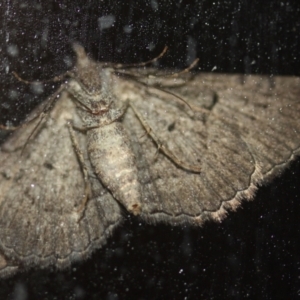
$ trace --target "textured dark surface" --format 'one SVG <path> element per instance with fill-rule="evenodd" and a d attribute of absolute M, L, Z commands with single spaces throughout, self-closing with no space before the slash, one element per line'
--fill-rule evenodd
<path fill-rule="evenodd" d="M 164 67 L 185 66 L 195 57 L 200 57 L 199 68 L 207 72 L 213 69 L 220 72 L 292 75 L 299 75 L 300 65 L 299 54 L 299 0 L 261 2 L 257 0 L 231 0 L 224 2 L 206 0 L 182 1 L 73 1 L 58 2 L 54 1 L 41 2 L 7 1 L 0 6 L 1 20 L 0 110 L 1 124 L 21 120 L 39 102 L 43 100 L 57 88 L 50 84 L 33 88 L 16 81 L 10 73 L 13 69 L 27 79 L 48 79 L 69 69 L 72 59 L 70 41 L 79 41 L 98 61 L 133 62 L 145 61 L 156 56 L 166 44 L 170 47 L 168 53 L 160 62 Z M 221 224 L 209 223 L 204 227 L 151 225 L 126 216 L 127 221 L 117 229 L 105 248 L 100 249 L 88 260 L 64 272 L 37 271 L 27 272 L 0 282 L 1 299 L 124 299 L 162 299 L 169 298 L 242 299 L 246 298 L 275 299 L 297 298 L 299 294 L 299 259 L 300 247 L 299 208 L 300 182 L 299 163 L 295 163 L 267 186 L 259 189 L 254 201 L 244 203 L 237 213 L 231 213 Z M 100 29 L 98 19 L 107 15 L 115 16 L 115 21 L 110 28 Z"/>

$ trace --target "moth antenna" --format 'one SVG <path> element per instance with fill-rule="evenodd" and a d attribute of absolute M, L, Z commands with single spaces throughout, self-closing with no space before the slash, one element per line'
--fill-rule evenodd
<path fill-rule="evenodd" d="M 171 95 L 179 100 L 185 104 L 192 110 L 194 110 L 192 105 L 188 103 L 188 101 L 177 95 L 176 94 L 158 87 L 156 86 L 151 86 L 146 83 L 143 82 L 137 79 L 137 76 L 132 76 L 128 74 L 122 74 L 123 76 L 135 81 L 139 84 L 146 87 L 147 88 L 152 88 L 160 91 L 167 94 Z"/>
<path fill-rule="evenodd" d="M 190 105 L 188 101 L 172 92 L 168 91 L 158 87 L 154 86 L 152 88 L 156 89 L 162 92 L 170 95 L 175 98 L 176 98 L 185 104 L 192 110 L 194 110 L 193 106 L 191 104 Z"/>
<path fill-rule="evenodd" d="M 41 80 L 29 81 L 22 78 L 14 71 L 12 71 L 12 73 L 15 77 L 15 78 L 21 82 L 26 84 L 41 83 L 59 82 L 65 79 L 65 77 L 70 76 L 71 73 L 72 75 L 71 71 L 68 71 L 60 75 L 54 77 L 50 79 L 45 80 Z"/>
<path fill-rule="evenodd" d="M 127 64 L 118 64 L 114 65 L 115 70 L 116 69 L 127 68 L 138 67 L 142 67 L 151 64 L 155 63 L 158 60 L 162 57 L 164 56 L 167 51 L 168 47 L 166 46 L 165 46 L 161 53 L 156 57 L 148 61 L 139 63 Z"/>
<path fill-rule="evenodd" d="M 175 78 L 181 75 L 189 72 L 198 64 L 199 60 L 199 58 L 196 58 L 189 66 L 181 71 L 168 75 L 164 75 L 165 78 L 166 77 L 173 77 Z M 157 76 L 159 77 L 164 76 L 162 75 Z"/>
<path fill-rule="evenodd" d="M 150 78 L 148 79 L 163 78 L 176 78 L 182 75 L 183 74 L 188 73 L 198 64 L 199 60 L 199 58 L 196 58 L 188 67 L 178 72 L 177 72 L 170 74 L 151 74 L 143 75 L 144 74 L 139 75 L 139 77 Z M 134 77 L 138 77 L 137 76 L 128 72 L 129 73 L 124 72 L 123 74 L 126 75 L 130 75 Z"/>
<path fill-rule="evenodd" d="M 183 74 L 187 73 L 197 65 L 199 61 L 199 58 L 196 58 L 188 67 L 183 70 L 182 71 L 171 74 L 153 75 L 144 75 L 146 76 L 141 75 L 140 77 L 142 77 L 154 79 L 160 77 L 176 78 Z M 160 88 L 156 86 L 151 86 L 154 88 L 158 90 L 171 95 L 187 105 L 191 110 L 195 110 L 193 106 L 188 103 L 188 101 L 177 95 L 173 93 Z M 137 79 L 139 77 L 135 75 L 123 72 L 125 73 L 119 74 L 120 75 L 126 77 L 130 79 L 135 80 L 140 84 L 146 87 L 150 87 L 147 84 Z M 154 59 L 157 59 L 162 56 L 167 49 L 166 50 L 166 46 L 164 50 L 157 58 Z"/>

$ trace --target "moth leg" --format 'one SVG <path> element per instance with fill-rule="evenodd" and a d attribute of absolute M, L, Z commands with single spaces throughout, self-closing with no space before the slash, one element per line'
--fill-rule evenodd
<path fill-rule="evenodd" d="M 42 112 L 33 117 L 33 118 L 26 121 L 20 125 L 18 126 L 9 126 L 1 125 L 0 123 L 0 129 L 6 130 L 9 131 L 13 131 L 20 128 L 24 127 L 28 123 L 32 122 L 38 118 L 40 117 L 40 119 L 38 122 L 38 123 L 32 133 L 29 137 L 28 140 L 30 139 L 30 138 L 44 119 L 48 115 L 50 111 L 53 107 L 59 98 L 58 96 L 59 96 L 64 89 L 66 89 L 67 84 L 62 84 L 55 92 L 55 93 L 50 96 L 47 101 L 48 105 L 46 106 Z"/>
<path fill-rule="evenodd" d="M 72 73 L 71 71 L 67 71 L 64 73 L 54 77 L 46 80 L 30 81 L 24 79 L 18 75 L 19 74 L 13 71 L 12 73 L 15 77 L 15 78 L 21 82 L 25 83 L 26 84 L 31 84 L 37 82 L 42 83 L 57 82 L 62 81 L 66 77 L 70 76 L 71 78 Z"/>
<path fill-rule="evenodd" d="M 0 124 L 0 129 L 11 131 L 13 131 L 24 126 L 25 125 L 29 122 L 33 121 L 41 115 L 41 119 L 38 124 L 39 125 L 44 118 L 48 113 L 48 112 L 53 106 L 56 102 L 60 93 L 66 88 L 67 84 L 68 83 L 63 83 L 53 95 L 52 94 L 48 100 L 49 104 L 50 103 L 41 114 L 26 122 L 18 126 L 5 126 Z M 73 72 L 71 71 L 67 71 L 64 73 L 53 78 L 47 80 L 39 81 L 30 81 L 26 80 L 21 77 L 15 72 L 13 71 L 12 73 L 15 77 L 18 80 L 23 83 L 27 84 L 31 84 L 35 82 L 47 83 L 50 82 L 58 82 L 63 80 L 67 77 L 71 77 L 73 76 Z M 47 113 L 44 112 L 47 111 Z"/>
<path fill-rule="evenodd" d="M 178 166 L 184 169 L 197 173 L 201 172 L 201 170 L 200 166 L 196 166 L 188 164 L 179 159 L 163 144 L 155 134 L 152 129 L 147 123 L 138 110 L 133 104 L 129 102 L 129 104 L 133 111 L 144 128 L 146 132 L 152 139 L 156 144 L 158 149 L 157 150 L 157 151 L 161 151 Z"/>
<path fill-rule="evenodd" d="M 81 214 L 81 215 L 78 221 L 80 221 L 83 216 L 85 208 L 87 203 L 90 198 L 91 194 L 89 179 L 88 171 L 84 161 L 84 158 L 82 152 L 79 147 L 75 134 L 73 127 L 71 124 L 71 122 L 67 123 L 73 147 L 77 156 L 77 158 L 79 162 L 83 173 L 83 177 L 85 185 L 85 192 L 82 200 L 80 205 L 76 208 L 76 211 Z"/>

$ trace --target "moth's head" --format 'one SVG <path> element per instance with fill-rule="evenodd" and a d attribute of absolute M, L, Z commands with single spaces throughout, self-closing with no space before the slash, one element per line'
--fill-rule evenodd
<path fill-rule="evenodd" d="M 89 57 L 86 53 L 83 47 L 77 43 L 73 43 L 73 49 L 76 54 L 77 59 L 76 64 L 74 70 L 74 77 L 86 92 L 91 95 L 96 95 L 101 93 L 102 85 L 100 74 L 101 74 L 102 70 L 101 64 L 96 62 Z"/>

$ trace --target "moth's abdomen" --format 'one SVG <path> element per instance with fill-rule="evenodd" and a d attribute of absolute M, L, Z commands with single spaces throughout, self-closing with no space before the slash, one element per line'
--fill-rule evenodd
<path fill-rule="evenodd" d="M 128 143 L 128 137 L 121 123 L 115 122 L 105 126 L 89 130 L 88 133 L 88 151 L 92 165 L 97 175 L 103 184 L 109 189 L 113 196 L 127 208 L 131 212 L 136 215 L 140 212 L 141 208 L 140 201 L 140 186 L 138 181 L 137 172 L 134 155 Z"/>

